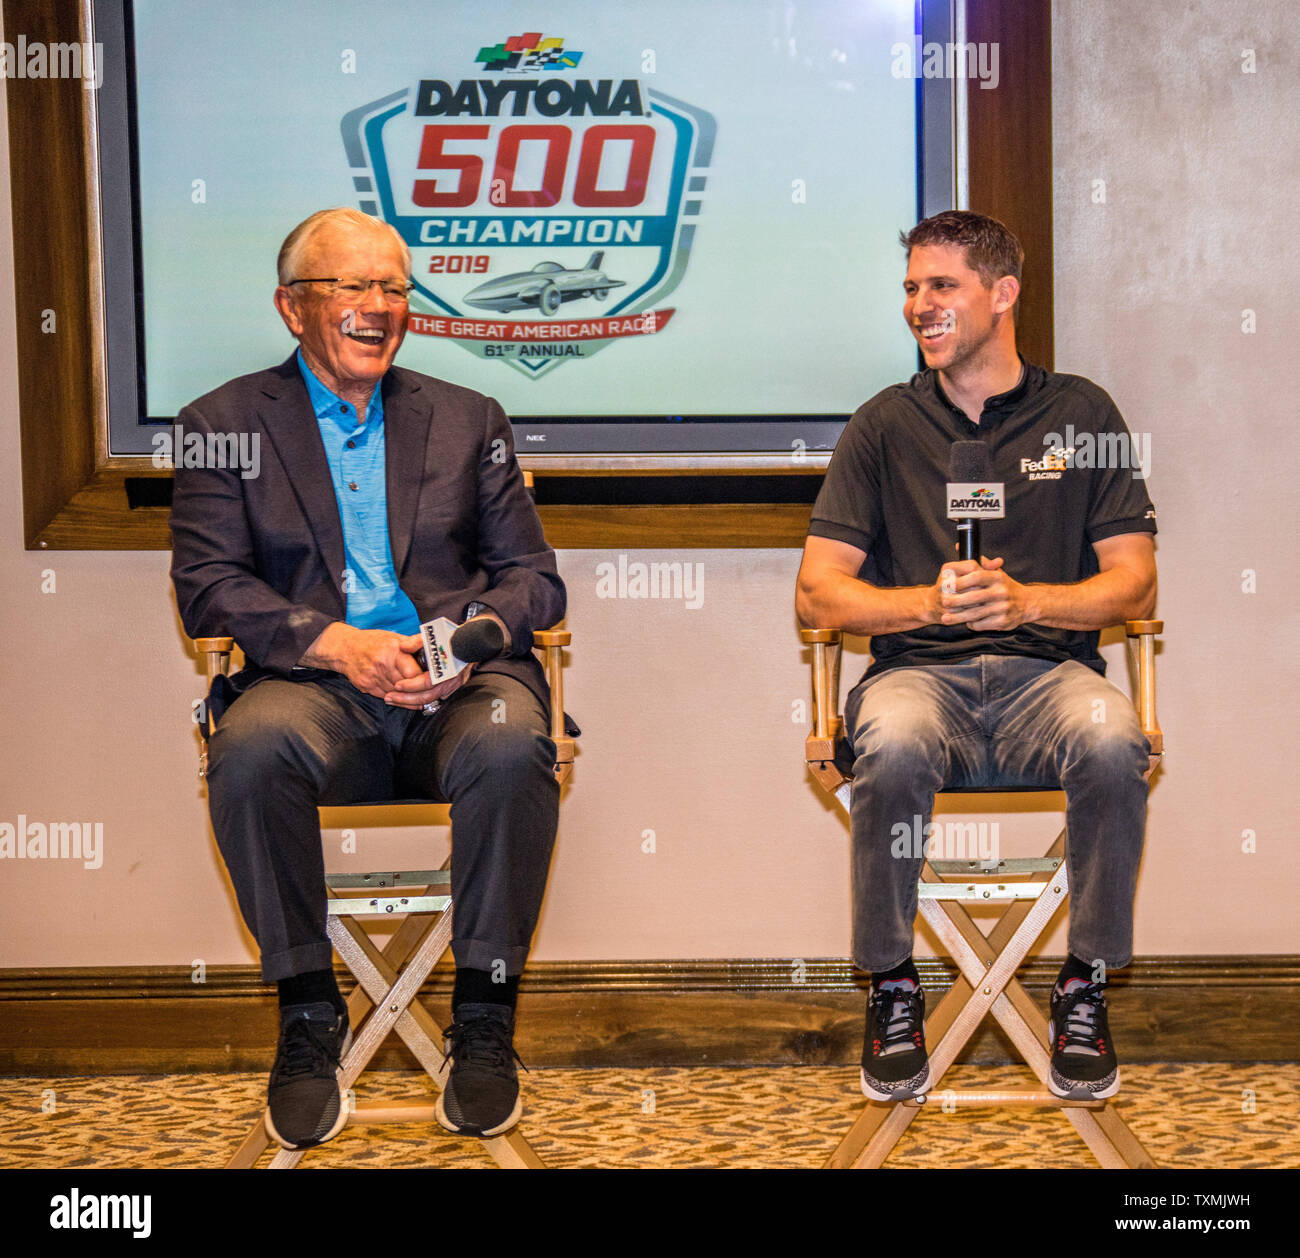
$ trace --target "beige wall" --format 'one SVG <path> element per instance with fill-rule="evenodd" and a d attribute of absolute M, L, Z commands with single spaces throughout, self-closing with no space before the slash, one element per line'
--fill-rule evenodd
<path fill-rule="evenodd" d="M 1296 759 L 1297 626 L 1283 585 L 1290 543 L 1281 506 L 1300 389 L 1295 334 L 1298 57 L 1290 3 L 1060 0 L 1054 6 L 1057 367 L 1091 376 L 1110 391 L 1135 431 L 1151 433 L 1162 574 L 1161 712 L 1170 754 L 1153 803 L 1136 915 L 1139 954 L 1297 952 L 1295 825 L 1284 800 Z M 630 558 L 703 563 L 704 605 L 598 599 L 595 567 L 618 552 L 562 553 L 575 640 L 568 704 L 585 729 L 534 956 L 540 959 L 845 955 L 849 946 L 846 829 L 803 773 L 796 706 L 808 693 L 791 607 L 797 551 L 633 552 Z M 207 825 L 188 707 L 201 690 L 198 666 L 185 652 L 162 553 L 26 552 L 22 546 L 7 149 L 0 156 L 0 819 L 102 821 L 106 856 L 97 871 L 64 862 L 0 862 L 0 967 L 248 962 L 252 957 Z M 354 866 L 401 866 L 445 845 L 445 835 L 362 825 Z M 1053 817 L 998 817 L 1005 854 L 1027 853 L 1056 831 Z M 1256 48 L 1258 73 L 1240 74 L 1240 51 Z M 1113 678 L 1126 685 L 1120 647 L 1108 648 Z M 1258 332 L 1241 334 L 1242 309 L 1255 309 Z M 1258 593 L 1242 593 L 1242 570 L 1255 571 Z M 1241 854 L 1244 830 L 1256 832 L 1258 852 Z M 1093 203 L 1092 180 L 1106 180 L 1106 203 Z M 645 831 L 654 830 L 655 853 L 642 852 Z M 1060 927 L 1043 950 L 1064 950 Z M 40 592 L 46 569 L 57 590 Z"/>

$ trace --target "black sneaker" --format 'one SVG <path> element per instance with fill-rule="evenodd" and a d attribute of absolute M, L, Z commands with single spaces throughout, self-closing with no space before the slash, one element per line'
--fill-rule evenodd
<path fill-rule="evenodd" d="M 456 1133 L 477 1136 L 496 1136 L 516 1125 L 522 1112 L 512 1038 L 514 1018 L 512 1009 L 503 1005 L 467 1002 L 459 1005 L 453 1024 L 446 1028 L 446 1064 L 451 1070 L 436 1105 L 436 1119 L 445 1129 Z"/>
<path fill-rule="evenodd" d="M 1112 1096 L 1119 1090 L 1119 1073 L 1108 1027 L 1104 985 L 1076 978 L 1067 981 L 1064 988 L 1053 987 L 1050 1005 L 1050 1037 L 1052 1052 L 1049 1086 L 1054 1094 L 1064 1099 L 1079 1100 L 1104 1099 Z"/>
<path fill-rule="evenodd" d="M 346 1010 L 340 1014 L 329 1001 L 283 1007 L 281 1011 L 281 1028 L 275 1061 L 268 1084 L 268 1106 L 264 1121 L 268 1135 L 286 1149 L 307 1149 L 333 1138 L 346 1123 L 348 1111 L 341 1079 L 341 1061 L 352 1041 Z"/>
<path fill-rule="evenodd" d="M 861 1088 L 867 1098 L 883 1102 L 907 1100 L 926 1092 L 931 1084 L 924 1035 L 924 991 L 912 979 L 892 979 L 872 988 L 868 1005 L 861 1074 Z"/>

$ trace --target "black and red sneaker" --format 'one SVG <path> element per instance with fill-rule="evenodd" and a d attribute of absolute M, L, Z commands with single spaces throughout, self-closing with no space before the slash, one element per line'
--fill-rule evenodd
<path fill-rule="evenodd" d="M 1052 1052 L 1049 1086 L 1054 1094 L 1064 1099 L 1077 1100 L 1106 1099 L 1119 1090 L 1119 1071 L 1109 1030 L 1103 984 L 1072 977 L 1063 986 L 1053 987 L 1050 1006 L 1050 1036 Z"/>
<path fill-rule="evenodd" d="M 908 978 L 888 980 L 872 988 L 868 1004 L 861 1074 L 861 1086 L 864 1096 L 882 1102 L 909 1100 L 926 1092 L 931 1083 L 924 1037 L 924 993 L 919 984 Z"/>

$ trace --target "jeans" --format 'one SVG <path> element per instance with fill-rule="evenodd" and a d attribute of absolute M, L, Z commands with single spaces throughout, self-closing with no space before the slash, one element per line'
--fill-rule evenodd
<path fill-rule="evenodd" d="M 207 779 L 212 825 L 246 923 L 260 947 L 264 982 L 331 967 L 332 949 L 327 937 L 325 872 L 317 807 L 396 798 L 422 798 L 451 803 L 453 846 L 451 889 L 454 905 L 453 955 L 458 966 L 490 971 L 501 960 L 508 975 L 522 972 L 541 907 L 557 826 L 559 789 L 553 771 L 555 751 L 544 706 L 526 686 L 507 675 L 475 673 L 434 715 L 393 707 L 356 689 L 343 676 L 299 682 L 271 678 L 257 683 L 230 706 L 210 741 Z"/>
<path fill-rule="evenodd" d="M 1023 657 L 984 655 L 957 663 L 889 669 L 858 684 L 846 703 L 846 727 L 855 755 L 851 804 L 854 961 L 861 969 L 880 972 L 899 965 L 911 955 L 921 861 L 916 842 L 897 840 L 929 824 L 936 790 L 994 786 L 1065 790 L 1067 797 L 1067 863 L 1072 903 L 1067 947 L 1078 959 L 1117 968 L 1131 961 L 1133 900 L 1145 829 L 1149 746 L 1130 701 L 1097 672 L 1081 664 Z"/>

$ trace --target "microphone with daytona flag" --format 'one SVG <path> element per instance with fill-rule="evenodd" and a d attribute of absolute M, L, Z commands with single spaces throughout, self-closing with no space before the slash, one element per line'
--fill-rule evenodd
<path fill-rule="evenodd" d="M 949 519 L 957 522 L 957 546 L 959 559 L 979 561 L 981 552 L 980 523 L 982 519 L 1000 519 L 1005 517 L 1004 483 L 993 481 L 992 459 L 987 444 L 981 441 L 960 441 L 953 443 L 950 452 L 948 483 L 946 487 Z"/>
<path fill-rule="evenodd" d="M 499 624 L 489 617 L 478 617 L 458 626 L 447 618 L 441 617 L 420 626 L 425 645 L 416 655 L 417 661 L 428 670 L 432 682 L 435 686 L 456 676 L 470 664 L 482 662 L 497 656 L 505 646 L 504 634 Z M 436 712 L 440 706 L 440 700 L 434 700 L 422 707 L 426 713 Z"/>

